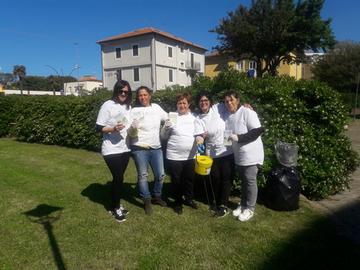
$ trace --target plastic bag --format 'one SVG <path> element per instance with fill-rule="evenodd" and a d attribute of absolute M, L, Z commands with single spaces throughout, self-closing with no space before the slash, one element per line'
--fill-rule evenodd
<path fill-rule="evenodd" d="M 297 166 L 298 154 L 298 146 L 294 143 L 289 143 L 278 141 L 275 145 L 275 150 L 277 159 L 281 165 L 288 167 L 293 167 Z"/>
<path fill-rule="evenodd" d="M 280 211 L 288 211 L 295 210 L 299 208 L 299 199 L 301 188 L 300 177 L 298 171 L 293 167 L 287 167 L 281 165 L 271 171 L 269 175 L 268 180 L 265 187 L 266 194 L 265 203 L 266 206 L 272 209 Z"/>

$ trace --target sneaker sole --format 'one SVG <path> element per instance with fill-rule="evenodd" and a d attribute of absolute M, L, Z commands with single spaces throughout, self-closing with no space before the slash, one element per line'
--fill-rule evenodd
<path fill-rule="evenodd" d="M 227 216 L 228 214 L 229 216 L 229 212 L 228 212 L 223 215 L 217 215 L 216 213 L 215 217 L 218 218 L 223 218 Z"/>
<path fill-rule="evenodd" d="M 121 223 L 125 221 L 126 221 L 125 215 L 126 216 L 124 213 L 123 217 L 124 215 L 124 219 L 120 220 L 115 218 L 115 217 L 111 210 L 109 210 L 108 213 L 110 213 L 113 218 L 114 216 L 115 221 L 119 222 L 117 223 Z"/>
<path fill-rule="evenodd" d="M 117 219 L 115 219 L 118 223 L 122 223 L 122 222 L 126 221 L 126 218 L 125 218 L 121 220 Z"/>

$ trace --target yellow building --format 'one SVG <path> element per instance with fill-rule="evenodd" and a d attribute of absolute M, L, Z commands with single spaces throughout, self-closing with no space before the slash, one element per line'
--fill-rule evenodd
<path fill-rule="evenodd" d="M 219 72 L 225 70 L 227 66 L 229 66 L 235 69 L 246 73 L 250 69 L 256 69 L 256 62 L 251 60 L 245 60 L 235 61 L 235 60 L 220 54 L 216 51 L 205 56 L 205 75 L 211 78 L 217 76 Z M 278 69 L 278 75 L 288 75 L 293 77 L 298 80 L 303 78 L 307 79 L 311 78 L 310 69 L 308 64 L 301 63 L 297 64 L 293 64 L 281 63 Z"/>

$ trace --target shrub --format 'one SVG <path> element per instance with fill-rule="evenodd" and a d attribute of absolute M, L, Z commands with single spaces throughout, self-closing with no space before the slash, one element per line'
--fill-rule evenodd
<path fill-rule="evenodd" d="M 212 79 L 205 77 L 198 77 L 192 88 L 176 87 L 169 88 L 165 91 L 156 91 L 153 97 L 153 102 L 160 104 L 166 111 L 176 111 L 176 94 L 186 91 L 195 96 L 201 90 L 210 90 L 217 100 L 221 102 L 224 91 L 234 89 L 239 92 L 242 102 L 249 102 L 257 112 L 262 123 L 266 130 L 263 136 L 265 152 L 265 162 L 263 167 L 264 177 L 259 177 L 259 186 L 265 183 L 267 174 L 277 163 L 274 151 L 274 145 L 277 140 L 297 143 L 299 147 L 298 169 L 301 174 L 303 193 L 310 198 L 319 199 L 340 191 L 347 187 L 352 173 L 359 164 L 358 154 L 352 150 L 350 140 L 343 134 L 343 128 L 347 120 L 346 109 L 342 102 L 339 94 L 324 84 L 316 81 L 296 81 L 289 77 L 266 77 L 259 79 L 249 79 L 239 72 L 231 69 Z M 100 135 L 96 133 L 94 128 L 97 114 L 101 105 L 105 100 L 110 98 L 111 92 L 103 90 L 99 90 L 93 95 L 81 97 L 65 96 L 0 96 L 0 136 L 14 136 L 23 141 L 66 146 L 95 150 L 99 150 L 101 142 Z"/>
<path fill-rule="evenodd" d="M 95 131 L 95 123 L 98 111 L 103 101 L 107 99 L 102 93 L 98 95 L 94 95 L 82 97 L 66 96 L 7 96 L 0 99 L 0 104 L 7 104 L 11 107 L 7 117 L 1 119 L 0 125 L 8 125 L 7 132 L 2 132 L 2 136 L 8 135 L 15 137 L 19 140 L 29 142 L 34 142 L 46 144 L 50 144 L 94 150 L 100 149 L 100 136 Z M 8 124 L 12 121 L 12 125 Z"/>
<path fill-rule="evenodd" d="M 262 123 L 266 130 L 263 139 L 265 151 L 265 162 L 263 167 L 265 176 L 277 163 L 274 151 L 274 145 L 277 140 L 297 143 L 299 147 L 299 155 L 298 168 L 302 177 L 302 188 L 305 195 L 313 199 L 320 199 L 340 191 L 347 187 L 351 179 L 351 174 L 359 164 L 358 154 L 352 150 L 350 140 L 344 135 L 343 130 L 347 120 L 346 109 L 339 94 L 324 84 L 316 81 L 296 81 L 289 77 L 265 77 L 261 79 L 248 79 L 235 70 L 230 70 L 213 78 L 213 88 L 209 90 L 220 100 L 225 90 L 236 89 L 240 94 L 242 101 L 249 102 L 257 112 Z M 195 84 L 198 89 L 203 89 L 212 84 L 206 82 L 204 88 L 201 83 Z M 265 178 L 260 178 L 260 186 L 264 184 Z"/>

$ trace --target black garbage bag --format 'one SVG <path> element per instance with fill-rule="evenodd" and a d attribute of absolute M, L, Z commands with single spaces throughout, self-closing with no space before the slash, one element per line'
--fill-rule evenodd
<path fill-rule="evenodd" d="M 288 211 L 295 210 L 299 208 L 299 199 L 301 188 L 300 177 L 298 172 L 295 167 L 288 167 L 281 165 L 272 170 L 269 175 L 268 180 L 265 187 L 265 200 L 264 202 L 266 206 L 274 210 L 283 211 Z"/>
<path fill-rule="evenodd" d="M 285 211 L 295 210 L 299 208 L 299 199 L 301 188 L 300 177 L 296 168 L 298 157 L 298 146 L 293 143 L 289 143 L 278 141 L 275 145 L 275 151 L 277 159 L 280 164 L 271 170 L 265 188 L 265 205 L 274 210 Z"/>

